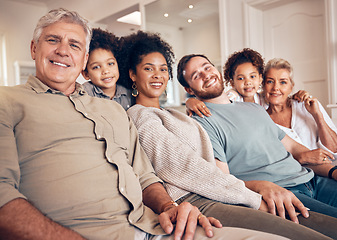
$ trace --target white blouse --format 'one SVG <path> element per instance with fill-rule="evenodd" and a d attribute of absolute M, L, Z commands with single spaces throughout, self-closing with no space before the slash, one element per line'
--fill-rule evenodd
<path fill-rule="evenodd" d="M 315 149 L 320 148 L 324 149 L 330 152 L 334 155 L 335 159 L 337 159 L 337 153 L 333 153 L 322 144 L 319 138 L 318 129 L 317 125 L 314 119 L 310 113 L 306 110 L 304 102 L 299 102 L 295 100 L 291 100 L 292 107 L 292 111 L 291 128 L 289 128 L 276 124 L 279 127 L 284 131 L 285 131 L 287 135 L 299 143 L 305 146 L 311 150 Z M 337 133 L 337 129 L 329 116 L 321 104 L 318 101 L 320 110 L 322 113 L 325 121 L 332 130 Z"/>

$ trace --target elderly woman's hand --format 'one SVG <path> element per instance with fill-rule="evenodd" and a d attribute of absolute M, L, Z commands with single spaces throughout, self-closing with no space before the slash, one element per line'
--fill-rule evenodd
<path fill-rule="evenodd" d="M 313 165 L 330 164 L 331 162 L 330 158 L 331 159 L 334 159 L 333 155 L 327 151 L 322 149 L 317 149 L 309 151 L 308 151 L 301 154 L 299 158 L 297 159 L 302 165 L 307 164 Z"/>
<path fill-rule="evenodd" d="M 307 110 L 315 119 L 316 120 L 318 118 L 323 118 L 323 115 L 321 111 L 320 110 L 319 106 L 318 101 L 317 99 L 310 96 L 310 98 L 308 98 L 303 102 L 305 102 L 305 106 Z"/>
<path fill-rule="evenodd" d="M 303 90 L 300 90 L 292 96 L 292 100 L 293 99 L 299 102 L 303 102 L 311 97 L 309 93 L 307 91 Z"/>
<path fill-rule="evenodd" d="M 304 102 L 305 106 L 307 110 L 315 119 L 316 120 L 319 118 L 323 117 L 323 116 L 319 108 L 318 100 L 310 95 L 307 91 L 303 90 L 300 90 L 292 96 L 292 100 L 293 99 L 299 102 Z"/>

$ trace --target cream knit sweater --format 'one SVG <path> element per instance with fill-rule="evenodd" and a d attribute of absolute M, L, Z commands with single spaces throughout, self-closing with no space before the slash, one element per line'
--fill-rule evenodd
<path fill-rule="evenodd" d="M 245 187 L 244 182 L 229 174 L 224 174 L 216 165 L 210 140 L 206 132 L 195 120 L 180 112 L 172 109 L 159 109 L 136 104 L 127 111 L 130 117 L 134 122 L 138 130 L 140 142 L 146 153 L 151 161 L 157 175 L 164 181 L 166 190 L 173 200 L 177 200 L 190 192 L 195 193 L 213 200 L 233 204 L 242 204 L 250 207 L 256 209 L 260 208 L 261 196 Z"/>

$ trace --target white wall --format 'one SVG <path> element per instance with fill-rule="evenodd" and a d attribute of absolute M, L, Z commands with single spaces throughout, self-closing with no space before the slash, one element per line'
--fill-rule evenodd
<path fill-rule="evenodd" d="M 209 59 L 215 63 L 220 61 L 221 57 L 220 46 L 219 19 L 213 19 L 209 21 L 204 21 L 203 24 L 191 25 L 191 27 L 184 29 L 183 33 L 184 49 L 184 54 L 197 53 L 205 54 Z"/>
<path fill-rule="evenodd" d="M 22 3 L 18 3 L 4 0 L 0 0 L 0 33 L 4 34 L 6 45 L 7 60 L 8 82 L 9 85 L 14 85 L 15 82 L 14 77 L 14 61 L 18 60 L 21 61 L 31 61 L 30 50 L 30 44 L 36 23 L 40 17 L 46 13 L 47 8 L 43 6 L 34 6 Z"/>
<path fill-rule="evenodd" d="M 225 13 L 225 20 L 227 24 L 226 27 L 225 37 L 227 38 L 227 52 L 225 53 L 221 53 L 223 54 L 222 58 L 227 60 L 228 55 L 229 55 L 235 51 L 239 50 L 245 47 L 244 36 L 244 30 L 243 26 L 244 26 L 243 4 L 244 0 L 219 0 L 225 2 L 225 8 L 226 6 Z"/>

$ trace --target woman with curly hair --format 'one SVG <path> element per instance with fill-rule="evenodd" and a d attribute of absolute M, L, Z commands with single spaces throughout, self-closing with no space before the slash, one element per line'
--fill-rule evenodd
<path fill-rule="evenodd" d="M 161 54 L 165 59 L 167 63 L 167 70 L 170 78 L 174 77 L 173 76 L 173 70 L 172 66 L 174 62 L 174 54 L 170 45 L 161 39 L 159 35 L 152 33 L 141 31 L 137 32 L 121 38 L 121 43 L 120 56 L 122 56 L 120 60 L 121 78 L 120 84 L 129 89 L 132 89 L 132 96 L 136 97 L 137 93 L 137 84 L 131 81 L 130 76 L 130 72 L 136 73 L 136 66 L 142 61 L 142 57 L 150 53 L 157 52 Z"/>

